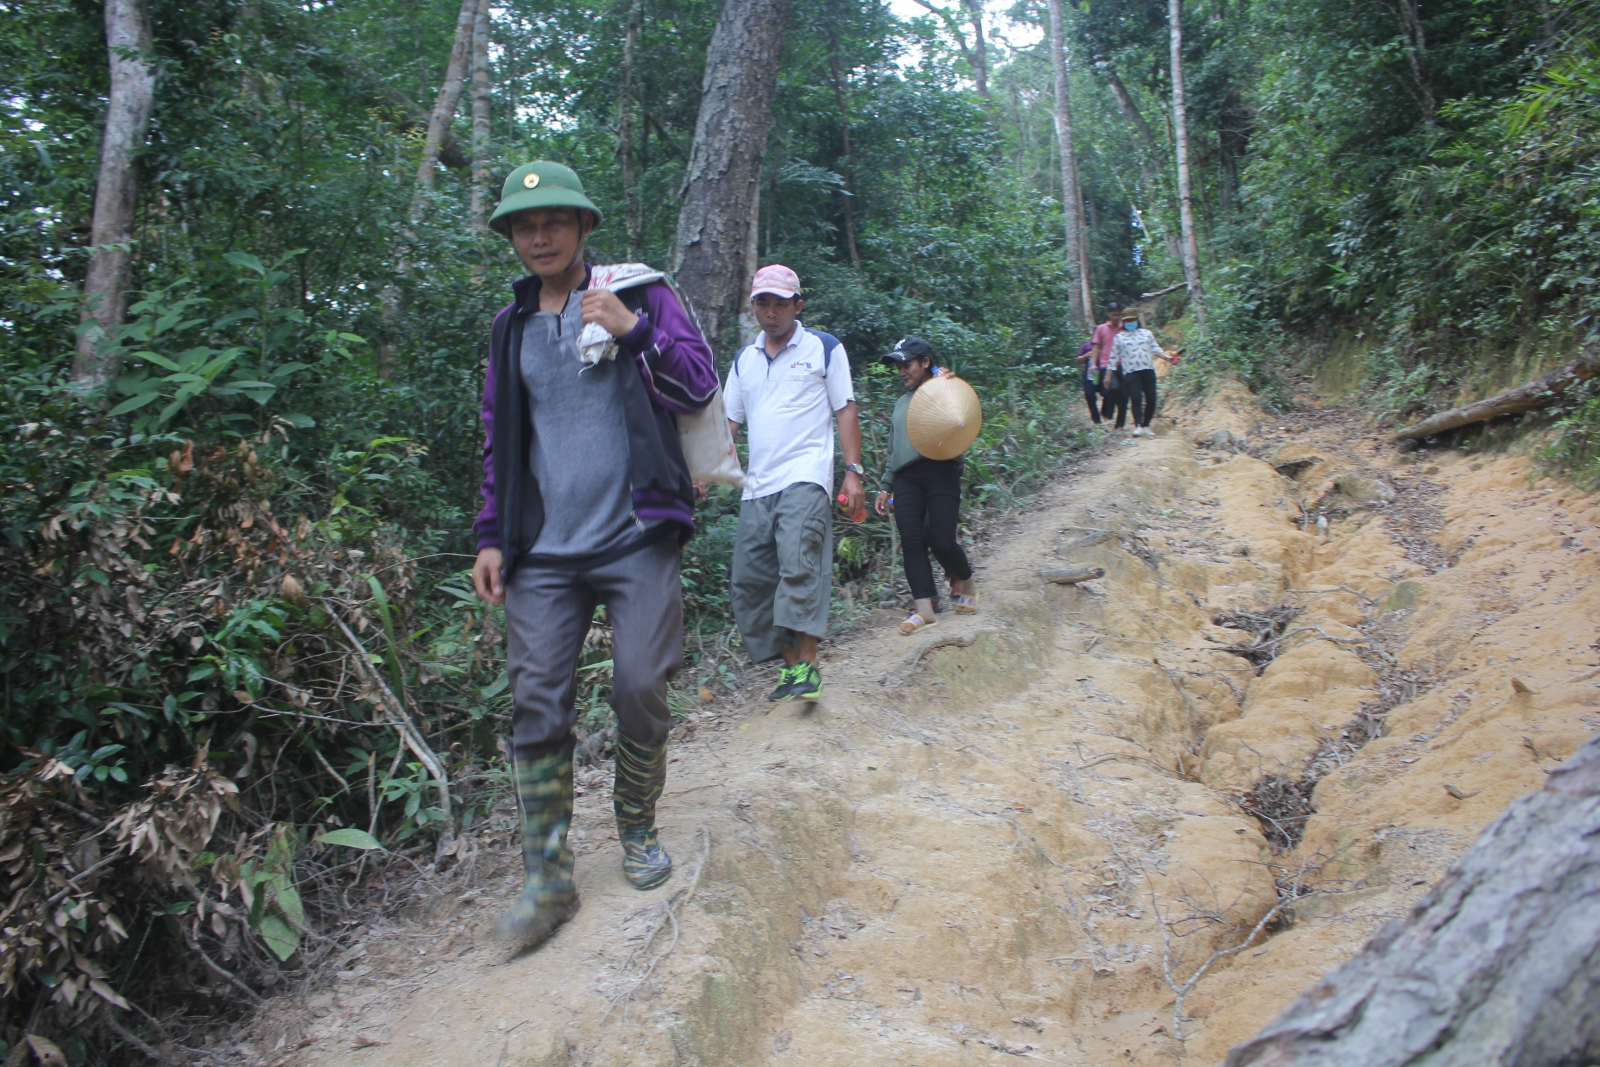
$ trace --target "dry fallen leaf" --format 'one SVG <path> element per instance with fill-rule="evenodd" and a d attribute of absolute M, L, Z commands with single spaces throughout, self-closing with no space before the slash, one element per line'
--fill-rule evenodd
<path fill-rule="evenodd" d="M 67 1067 L 67 1061 L 61 1049 L 53 1041 L 38 1035 L 29 1034 L 26 1038 L 27 1043 L 37 1057 L 42 1067 Z"/>
<path fill-rule="evenodd" d="M 354 1038 L 353 1047 L 358 1048 L 364 1048 L 381 1046 L 387 1044 L 387 1042 L 373 1038 L 366 1034 L 362 1033 L 358 1033 Z"/>

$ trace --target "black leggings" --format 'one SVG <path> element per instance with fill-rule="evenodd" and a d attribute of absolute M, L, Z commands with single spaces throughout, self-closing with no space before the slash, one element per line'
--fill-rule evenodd
<path fill-rule="evenodd" d="M 949 577 L 958 580 L 970 579 L 972 571 L 968 558 L 957 540 L 962 464 L 960 460 L 939 461 L 922 458 L 895 472 L 893 487 L 895 518 L 901 536 L 904 566 L 913 597 L 917 599 L 933 599 L 935 588 L 929 552 L 936 556 Z"/>
<path fill-rule="evenodd" d="M 1104 397 L 1101 409 L 1101 416 L 1106 419 L 1111 418 L 1114 412 L 1116 418 L 1115 427 L 1120 430 L 1124 427 L 1128 405 L 1127 393 L 1121 387 L 1114 389 L 1108 389 L 1104 391 Z"/>
<path fill-rule="evenodd" d="M 1094 380 L 1086 378 L 1083 382 L 1084 398 L 1092 421 L 1096 426 L 1101 423 L 1102 417 L 1099 411 L 1098 400 L 1100 390 Z"/>
<path fill-rule="evenodd" d="M 1154 369 L 1123 372 L 1124 387 L 1130 398 L 1135 426 L 1148 428 L 1155 413 L 1157 401 L 1157 377 Z"/>

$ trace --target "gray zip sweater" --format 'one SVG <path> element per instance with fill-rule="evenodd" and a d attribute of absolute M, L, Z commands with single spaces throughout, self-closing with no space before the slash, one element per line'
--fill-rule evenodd
<path fill-rule="evenodd" d="M 896 472 L 924 457 L 911 445 L 906 429 L 906 417 L 914 391 L 907 391 L 897 402 L 893 410 L 890 450 L 887 468 L 881 478 L 879 485 L 881 491 L 891 492 Z"/>

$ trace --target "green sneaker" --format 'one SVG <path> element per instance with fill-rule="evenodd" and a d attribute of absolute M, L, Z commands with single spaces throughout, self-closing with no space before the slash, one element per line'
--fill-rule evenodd
<path fill-rule="evenodd" d="M 779 683 L 769 696 L 769 701 L 776 702 L 794 698 L 792 691 L 799 678 L 798 673 L 802 665 L 785 666 L 780 669 L 780 678 Z"/>
<path fill-rule="evenodd" d="M 795 678 L 789 698 L 807 701 L 814 701 L 821 698 L 823 687 L 820 672 L 815 664 L 801 663 L 795 667 Z"/>

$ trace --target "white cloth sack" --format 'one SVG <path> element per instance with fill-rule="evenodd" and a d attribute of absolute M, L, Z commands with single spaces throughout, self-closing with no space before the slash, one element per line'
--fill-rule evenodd
<path fill-rule="evenodd" d="M 706 408 L 697 414 L 676 416 L 681 447 L 694 483 L 721 483 L 743 488 L 745 479 L 728 425 L 721 391 L 718 387 Z M 632 263 L 593 267 L 589 287 L 615 291 L 667 279 L 665 274 L 644 264 Z M 614 359 L 618 350 L 615 338 L 599 324 L 585 324 L 578 341 L 581 361 L 587 366 Z M 679 298 L 693 320 L 693 313 L 679 293 Z"/>
<path fill-rule="evenodd" d="M 721 483 L 743 488 L 745 479 L 728 425 L 721 388 L 713 393 L 710 403 L 701 412 L 691 415 L 677 415 L 680 443 L 694 483 Z"/>

